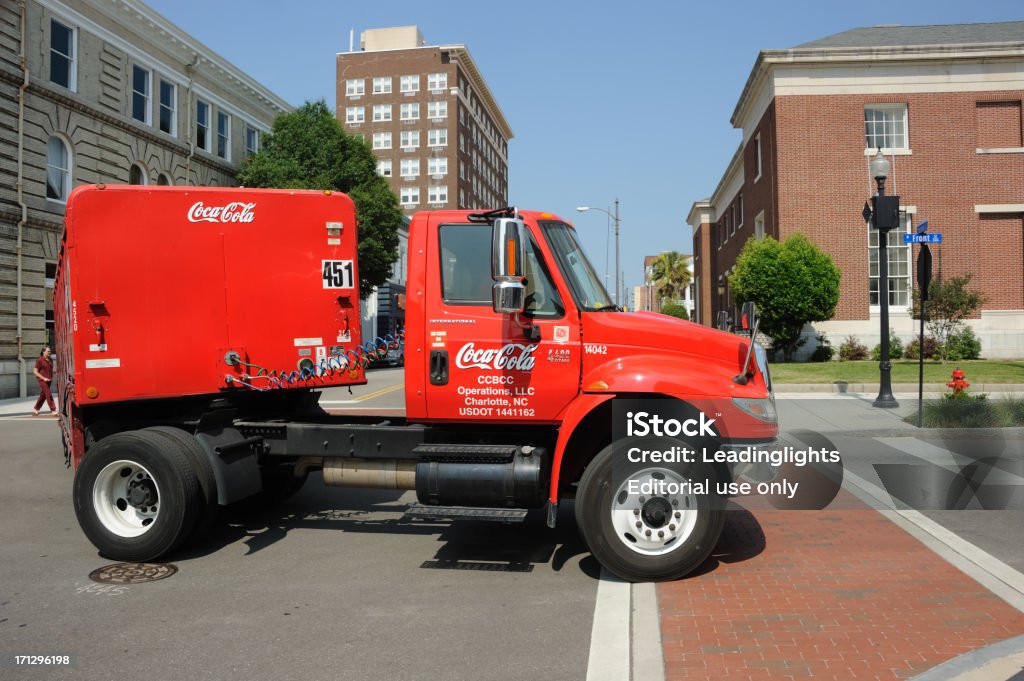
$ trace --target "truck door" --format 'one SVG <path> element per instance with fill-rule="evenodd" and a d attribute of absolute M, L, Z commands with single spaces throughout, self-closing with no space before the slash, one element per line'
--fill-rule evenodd
<path fill-rule="evenodd" d="M 490 223 L 443 223 L 432 233 L 427 286 L 429 301 L 426 323 L 428 353 L 426 389 L 428 419 L 530 422 L 556 420 L 560 411 L 578 394 L 581 356 L 579 318 L 566 291 L 560 291 L 534 228 L 526 244 L 526 308 L 518 323 L 514 315 L 497 314 L 492 310 L 490 260 L 492 229 Z"/>

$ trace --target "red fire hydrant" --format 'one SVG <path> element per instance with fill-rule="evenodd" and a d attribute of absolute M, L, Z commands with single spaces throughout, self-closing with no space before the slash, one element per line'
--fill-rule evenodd
<path fill-rule="evenodd" d="M 959 367 L 953 371 L 951 381 L 947 383 L 947 387 L 952 389 L 954 395 L 962 394 L 970 384 L 966 381 L 964 373 Z"/>

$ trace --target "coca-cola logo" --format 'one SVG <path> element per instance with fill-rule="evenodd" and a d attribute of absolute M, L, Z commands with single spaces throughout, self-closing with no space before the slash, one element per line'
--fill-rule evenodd
<path fill-rule="evenodd" d="M 468 342 L 460 349 L 456 357 L 456 366 L 461 369 L 475 368 L 489 370 L 532 371 L 535 360 L 532 353 L 539 347 L 535 344 L 527 345 L 511 343 L 495 349 L 477 349 L 472 342 Z"/>
<path fill-rule="evenodd" d="M 207 206 L 201 201 L 196 203 L 189 209 L 187 217 L 190 222 L 251 223 L 254 219 L 253 211 L 256 204 L 252 203 L 233 202 L 222 206 Z"/>

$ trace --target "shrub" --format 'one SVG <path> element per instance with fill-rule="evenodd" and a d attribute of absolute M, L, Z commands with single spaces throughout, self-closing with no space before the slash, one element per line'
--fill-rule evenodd
<path fill-rule="evenodd" d="M 667 303 L 661 306 L 661 313 L 681 319 L 685 320 L 689 319 L 687 311 L 685 307 L 674 303 Z"/>
<path fill-rule="evenodd" d="M 956 361 L 960 360 L 979 359 L 981 352 L 981 343 L 970 326 L 964 326 L 960 329 L 952 332 L 948 335 L 946 350 L 947 359 Z"/>
<path fill-rule="evenodd" d="M 818 345 L 808 359 L 813 362 L 826 362 L 831 360 L 834 356 L 835 350 L 831 345 L 830 341 L 825 335 L 817 334 L 816 337 Z"/>
<path fill-rule="evenodd" d="M 988 400 L 986 395 L 970 395 L 966 393 L 954 394 L 945 394 L 942 399 L 927 401 L 923 411 L 923 425 L 927 427 L 970 428 L 996 427 L 1001 425 L 1001 419 L 998 408 Z"/>
<path fill-rule="evenodd" d="M 852 335 L 847 337 L 845 341 L 840 345 L 839 352 L 839 357 L 841 361 L 854 360 L 864 360 L 868 358 L 868 349 L 860 341 L 858 337 Z"/>
<path fill-rule="evenodd" d="M 890 337 L 889 341 L 890 349 L 890 359 L 900 359 L 904 357 L 904 348 L 901 340 L 890 328 Z M 871 359 L 877 361 L 881 361 L 881 345 L 880 343 L 871 350 Z"/>
<path fill-rule="evenodd" d="M 933 336 L 926 336 L 924 346 L 925 351 L 924 354 L 925 359 L 932 359 L 937 360 L 941 359 L 942 351 L 942 346 Z M 903 357 L 907 359 L 919 359 L 919 339 L 915 338 L 907 347 L 904 353 Z"/>

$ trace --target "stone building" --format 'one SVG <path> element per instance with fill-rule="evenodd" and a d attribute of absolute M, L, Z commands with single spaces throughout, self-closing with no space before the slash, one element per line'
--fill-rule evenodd
<path fill-rule="evenodd" d="M 73 186 L 92 183 L 120 183 L 174 185 L 231 185 L 244 157 L 259 148 L 260 136 L 269 130 L 275 116 L 292 108 L 283 100 L 138 0 L 14 0 L 0 3 L 0 399 L 38 392 L 30 369 L 52 332 L 52 290 L 66 200 Z"/>

